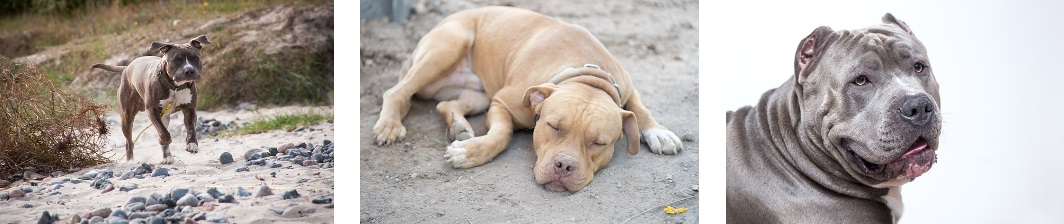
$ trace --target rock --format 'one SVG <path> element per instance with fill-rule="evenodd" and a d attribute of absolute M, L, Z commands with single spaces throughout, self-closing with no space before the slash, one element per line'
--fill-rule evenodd
<path fill-rule="evenodd" d="M 235 199 L 233 195 L 229 194 L 225 195 L 224 195 L 218 198 L 218 202 L 223 203 L 234 203 L 235 201 Z"/>
<path fill-rule="evenodd" d="M 133 220 L 138 219 L 147 219 L 152 216 L 153 213 L 151 212 L 135 212 L 129 215 L 129 219 Z"/>
<path fill-rule="evenodd" d="M 267 149 L 267 153 L 268 151 L 271 156 L 276 156 L 278 153 L 279 152 L 277 147 L 271 147 Z"/>
<path fill-rule="evenodd" d="M 194 207 L 198 206 L 200 202 L 198 198 L 190 194 L 186 194 L 178 200 L 177 201 L 177 206 L 190 206 Z"/>
<path fill-rule="evenodd" d="M 224 215 L 218 214 L 212 212 L 207 215 L 206 220 L 207 222 L 220 223 L 226 223 L 227 221 L 226 217 Z"/>
<path fill-rule="evenodd" d="M 138 186 L 134 184 L 129 184 L 120 187 L 120 191 L 130 191 L 138 188 Z"/>
<path fill-rule="evenodd" d="M 83 220 L 82 219 L 80 216 L 76 215 L 71 215 L 70 224 L 79 223 Z"/>
<path fill-rule="evenodd" d="M 91 224 L 104 223 L 104 218 L 100 216 L 92 216 L 87 222 Z"/>
<path fill-rule="evenodd" d="M 213 202 L 217 199 L 209 194 L 203 193 L 205 194 L 200 194 L 196 195 L 200 202 Z"/>
<path fill-rule="evenodd" d="M 111 217 L 106 219 L 108 224 L 126 224 L 130 223 L 126 219 L 118 217 Z"/>
<path fill-rule="evenodd" d="M 284 194 L 283 192 L 282 198 L 285 199 L 294 199 L 300 197 L 300 196 L 296 190 L 294 188 L 293 190 L 287 191 Z"/>
<path fill-rule="evenodd" d="M 315 208 L 305 205 L 295 205 L 297 206 L 292 206 L 285 209 L 281 215 L 282 217 L 287 218 L 296 218 L 308 216 L 311 213 L 317 212 Z"/>
<path fill-rule="evenodd" d="M 239 111 L 242 110 L 248 110 L 250 111 L 258 109 L 256 108 L 258 107 L 254 104 L 246 102 L 241 102 L 236 108 L 235 106 L 235 110 Z"/>
<path fill-rule="evenodd" d="M 282 167 L 282 165 L 278 163 L 273 163 L 268 167 L 273 168 L 278 168 Z"/>
<path fill-rule="evenodd" d="M 693 185 L 691 188 L 692 191 L 697 191 L 695 192 L 699 191 L 699 185 Z"/>
<path fill-rule="evenodd" d="M 104 179 L 109 179 L 113 177 L 113 171 L 112 171 L 108 169 L 104 169 L 99 172 L 99 174 L 95 176 L 97 177 L 95 179 L 99 180 Z"/>
<path fill-rule="evenodd" d="M 83 182 L 84 181 L 82 181 L 78 179 L 73 179 L 69 181 L 71 182 L 69 183 L 75 184 L 79 184 Z"/>
<path fill-rule="evenodd" d="M 252 193 L 246 190 L 241 187 L 238 187 L 236 191 L 236 193 L 238 196 L 245 197 L 252 196 Z"/>
<path fill-rule="evenodd" d="M 212 188 L 208 188 L 207 193 L 210 195 L 215 198 L 221 197 L 223 194 L 217 188 L 211 187 Z"/>
<path fill-rule="evenodd" d="M 124 211 L 120 209 L 119 210 L 115 210 L 110 213 L 109 217 L 116 217 L 124 219 L 126 219 L 128 218 L 128 214 Z"/>
<path fill-rule="evenodd" d="M 260 156 L 259 153 L 260 152 L 263 150 L 259 149 L 251 149 L 247 151 L 246 151 L 243 158 L 246 160 L 244 161 L 249 161 L 257 159 L 260 159 L 258 158 L 252 158 Z"/>
<path fill-rule="evenodd" d="M 50 189 L 54 191 L 55 190 L 61 189 L 61 188 L 65 186 L 62 184 L 56 184 Z"/>
<path fill-rule="evenodd" d="M 202 221 L 206 220 L 206 213 L 199 213 L 195 215 L 194 214 L 193 219 L 195 221 Z"/>
<path fill-rule="evenodd" d="M 98 170 L 90 170 L 82 175 L 79 179 L 86 180 L 91 180 L 95 179 L 99 172 Z"/>
<path fill-rule="evenodd" d="M 33 205 L 29 204 L 23 204 L 23 205 L 19 207 L 23 208 L 33 208 Z"/>
<path fill-rule="evenodd" d="M 152 172 L 151 177 L 165 177 L 169 175 L 168 173 L 168 169 L 163 167 L 158 167 L 160 168 L 155 169 L 153 173 Z"/>
<path fill-rule="evenodd" d="M 229 152 L 224 152 L 220 155 L 219 160 L 219 162 L 224 165 L 231 163 L 235 161 L 232 156 Z"/>
<path fill-rule="evenodd" d="M 142 163 L 142 164 L 133 170 L 134 171 L 134 175 L 140 175 L 150 173 L 154 170 L 154 166 L 150 164 L 146 163 Z"/>
<path fill-rule="evenodd" d="M 263 197 L 271 195 L 273 195 L 272 191 L 268 186 L 262 185 L 264 186 L 259 186 L 256 190 L 254 197 L 258 198 L 259 197 Z"/>
<path fill-rule="evenodd" d="M 312 158 L 310 159 L 317 162 L 318 163 L 323 163 L 325 158 L 325 156 L 319 153 L 315 153 L 317 154 L 313 154 L 310 158 Z"/>
<path fill-rule="evenodd" d="M 171 199 L 178 200 L 184 197 L 189 191 L 189 189 L 187 188 L 183 188 L 179 187 L 177 188 L 173 188 L 169 194 Z"/>
<path fill-rule="evenodd" d="M 176 213 L 175 209 L 166 209 L 159 214 L 162 216 L 167 217 L 175 215 Z"/>
<path fill-rule="evenodd" d="M 134 171 L 128 171 L 124 173 L 117 179 L 121 180 L 125 180 L 128 179 L 133 178 L 134 174 L 135 176 Z"/>
<path fill-rule="evenodd" d="M 165 210 L 168 208 L 167 205 L 163 204 L 156 204 L 148 206 L 144 209 L 147 211 L 151 211 L 156 212 Z"/>
<path fill-rule="evenodd" d="M 327 197 L 323 196 L 312 200 L 312 203 L 315 204 L 328 204 L 332 203 L 332 199 L 331 197 Z"/>
<path fill-rule="evenodd" d="M 125 209 L 130 211 L 133 212 L 145 210 L 145 203 L 143 202 L 134 202 L 125 205 Z"/>
<path fill-rule="evenodd" d="M 20 189 L 14 189 L 10 191 L 10 198 L 15 199 L 17 199 L 23 197 L 26 193 L 26 192 Z"/>
<path fill-rule="evenodd" d="M 146 204 L 147 200 L 148 199 L 142 196 L 133 196 L 135 197 L 131 197 L 126 203 L 127 204 L 137 203 L 137 202 Z"/>
<path fill-rule="evenodd" d="M 292 131 L 295 132 L 300 132 L 305 130 L 306 128 L 305 126 L 301 126 Z"/>
<path fill-rule="evenodd" d="M 11 184 L 11 181 L 5 180 L 0 179 L 0 188 L 6 187 Z"/>
<path fill-rule="evenodd" d="M 318 162 L 313 160 L 305 160 L 307 161 L 303 161 L 303 166 L 314 166 L 318 164 Z"/>
<path fill-rule="evenodd" d="M 23 178 L 27 180 L 41 180 L 45 178 L 45 176 L 32 171 L 25 171 L 23 174 Z"/>
<path fill-rule="evenodd" d="M 151 216 L 153 217 L 149 218 L 147 223 L 150 224 L 165 224 L 166 222 L 164 218 L 157 216 Z"/>
<path fill-rule="evenodd" d="M 681 135 L 681 140 L 686 142 L 690 142 L 694 141 L 697 137 L 697 135 L 690 131 L 686 131 L 685 133 Z"/>
<path fill-rule="evenodd" d="M 331 140 L 327 139 L 326 138 L 323 142 L 323 145 L 328 146 L 333 144 L 333 142 Z"/>
<path fill-rule="evenodd" d="M 285 143 L 287 144 L 283 144 L 277 147 L 277 152 L 283 154 L 287 154 L 287 151 L 290 149 L 295 147 L 295 144 L 291 143 Z"/>
<path fill-rule="evenodd" d="M 158 202 L 159 204 L 163 204 L 167 206 L 168 207 L 172 207 L 176 206 L 176 200 L 173 199 L 168 197 L 162 197 L 164 198 L 160 198 Z"/>
<path fill-rule="evenodd" d="M 303 150 L 296 148 L 294 149 L 289 149 L 286 154 L 286 155 L 295 156 L 300 156 L 304 155 L 304 154 Z"/>
<path fill-rule="evenodd" d="M 8 191 L 2 191 L 4 192 L 0 192 L 0 201 L 3 201 L 11 199 L 10 194 Z"/>
<path fill-rule="evenodd" d="M 238 167 L 236 170 L 236 172 L 245 172 L 249 171 L 249 167 L 245 166 L 241 167 Z"/>
<path fill-rule="evenodd" d="M 266 165 L 266 161 L 263 159 L 254 159 L 256 160 L 252 160 L 247 163 L 248 166 L 253 165 L 265 166 Z"/>
<path fill-rule="evenodd" d="M 99 179 L 101 180 L 96 180 L 91 183 L 90 186 L 96 189 L 101 190 L 113 184 L 109 181 L 105 179 Z"/>
<path fill-rule="evenodd" d="M 104 208 L 100 208 L 95 210 L 92 212 L 90 213 L 94 216 L 97 216 L 105 218 L 109 216 L 112 212 L 111 208 L 105 207 Z"/>
<path fill-rule="evenodd" d="M 57 220 L 55 220 L 51 219 L 53 218 L 49 212 L 48 211 L 44 211 L 37 223 L 40 224 L 50 224 Z"/>
<path fill-rule="evenodd" d="M 112 184 L 108 184 L 102 189 L 101 194 L 103 193 L 107 193 L 114 190 L 115 189 L 113 185 Z"/>
<path fill-rule="evenodd" d="M 299 165 L 303 165 L 304 161 L 304 159 L 300 157 L 298 157 L 293 159 L 292 158 L 292 162 L 295 164 Z"/>

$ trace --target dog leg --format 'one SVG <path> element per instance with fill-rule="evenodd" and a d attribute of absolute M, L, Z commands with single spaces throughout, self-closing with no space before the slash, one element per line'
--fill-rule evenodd
<path fill-rule="evenodd" d="M 484 92 L 476 90 L 466 89 L 459 89 L 458 98 L 454 100 L 444 101 L 439 103 L 436 108 L 438 112 L 449 126 L 448 138 L 452 141 L 460 141 L 475 137 L 474 131 L 465 117 L 467 115 L 482 113 L 486 111 L 489 105 L 490 100 Z"/>
<path fill-rule="evenodd" d="M 443 22 L 424 36 L 419 43 L 412 56 L 410 69 L 395 86 L 385 91 L 379 119 L 372 130 L 377 144 L 381 145 L 393 143 L 405 137 L 406 130 L 401 121 L 408 112 L 412 96 L 420 89 L 446 75 L 447 71 L 453 70 L 455 65 L 466 55 L 473 39 L 471 25 L 458 21 Z"/>
<path fill-rule="evenodd" d="M 494 100 L 488 110 L 486 124 L 488 127 L 488 131 L 486 135 L 472 138 L 451 143 L 447 148 L 445 156 L 447 162 L 456 168 L 469 168 L 481 165 L 490 161 L 501 152 L 502 152 L 512 139 L 513 129 L 512 117 L 510 113 L 503 104 L 499 103 L 498 100 Z"/>
<path fill-rule="evenodd" d="M 679 137 L 674 133 L 658 123 L 653 117 L 651 113 L 641 102 L 640 97 L 638 92 L 634 92 L 626 105 L 627 109 L 635 114 L 638 122 L 641 137 L 639 138 L 647 144 L 652 152 L 660 154 L 675 154 L 679 152 L 683 149 L 683 144 Z"/>
<path fill-rule="evenodd" d="M 133 157 L 133 153 L 134 143 L 132 137 L 132 128 L 134 119 L 138 111 L 127 109 L 122 109 L 129 107 L 120 105 L 120 109 L 124 112 L 120 115 L 122 132 L 126 140 L 126 161 L 131 161 Z"/>
<path fill-rule="evenodd" d="M 187 146 L 186 151 L 194 154 L 198 152 L 198 142 L 196 137 L 195 126 L 197 116 L 196 114 L 196 110 L 191 108 L 183 110 L 184 124 L 186 131 L 186 140 Z"/>
<path fill-rule="evenodd" d="M 159 134 L 159 141 L 163 154 L 164 159 L 161 164 L 169 165 L 174 163 L 174 159 L 169 150 L 168 147 L 172 140 L 166 124 L 165 125 L 163 121 L 162 108 L 157 107 L 149 109 L 149 119 Z M 164 118 L 168 124 L 169 117 Z"/>

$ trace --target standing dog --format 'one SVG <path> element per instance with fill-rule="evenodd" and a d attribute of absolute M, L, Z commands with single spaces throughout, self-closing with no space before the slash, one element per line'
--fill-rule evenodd
<path fill-rule="evenodd" d="M 592 181 L 594 173 L 611 161 L 615 142 L 626 136 L 628 153 L 638 153 L 640 139 L 648 144 L 654 153 L 676 154 L 684 147 L 675 134 L 656 122 L 642 102 L 627 72 L 596 38 L 583 28 L 527 10 L 507 7 L 485 7 L 456 13 L 446 18 L 422 38 L 405 67 L 400 82 L 384 93 L 380 117 L 373 130 L 377 144 L 389 144 L 402 139 L 407 132 L 401 121 L 408 112 L 412 96 L 440 100 L 437 110 L 449 127 L 448 137 L 455 141 L 446 148 L 446 161 L 457 168 L 475 167 L 490 161 L 509 144 L 514 129 L 534 128 L 533 142 L 538 161 L 533 168 L 535 181 L 550 190 L 576 192 Z M 474 137 L 472 128 L 464 116 L 486 112 L 488 131 L 486 135 Z"/>
<path fill-rule="evenodd" d="M 184 44 L 179 44 L 152 42 L 148 52 L 153 52 L 157 50 L 162 53 L 163 57 L 149 56 L 139 57 L 130 62 L 128 66 L 114 66 L 95 63 L 92 67 L 114 72 L 121 72 L 121 83 L 118 89 L 119 108 L 121 119 L 122 131 L 126 139 L 126 157 L 127 161 L 133 158 L 134 141 L 131 136 L 133 120 L 138 112 L 146 110 L 152 124 L 159 133 L 161 146 L 164 158 L 163 164 L 172 164 L 174 160 L 168 147 L 171 142 L 171 137 L 167 127 L 169 123 L 171 114 L 177 111 L 183 112 L 187 143 L 186 151 L 193 153 L 198 153 L 198 144 L 195 131 L 197 94 L 196 96 L 195 81 L 201 80 L 202 70 L 200 55 L 201 45 L 212 43 L 204 36 L 199 36 Z"/>
<path fill-rule="evenodd" d="M 834 31 L 826 26 L 818 28 L 800 42 L 795 54 L 794 76 L 778 88 L 765 93 L 756 107 L 744 107 L 727 115 L 727 215 L 729 223 L 895 223 L 903 213 L 899 187 L 928 171 L 936 160 L 941 124 L 939 88 L 926 49 L 905 23 L 887 13 L 882 19 L 884 24 L 858 30 Z"/>

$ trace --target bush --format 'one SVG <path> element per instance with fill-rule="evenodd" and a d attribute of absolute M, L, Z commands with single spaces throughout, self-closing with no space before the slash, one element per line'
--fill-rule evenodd
<path fill-rule="evenodd" d="M 94 103 L 79 95 L 68 92 L 55 85 L 38 68 L 20 64 L 0 55 L 0 177 L 7 178 L 14 174 L 21 174 L 24 167 L 35 167 L 37 172 L 48 174 L 53 171 L 66 171 L 109 162 L 103 155 L 103 148 L 106 143 L 108 130 L 103 118 L 105 107 Z"/>

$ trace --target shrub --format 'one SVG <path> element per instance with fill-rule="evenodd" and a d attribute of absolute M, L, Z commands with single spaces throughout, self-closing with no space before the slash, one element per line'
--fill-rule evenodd
<path fill-rule="evenodd" d="M 37 68 L 18 63 L 0 55 L 0 177 L 6 178 L 19 173 L 26 167 L 34 167 L 39 172 L 66 171 L 108 162 L 102 151 L 107 139 L 108 129 L 103 119 L 105 107 L 94 103 L 79 95 L 68 92 L 53 84 L 45 74 Z"/>

